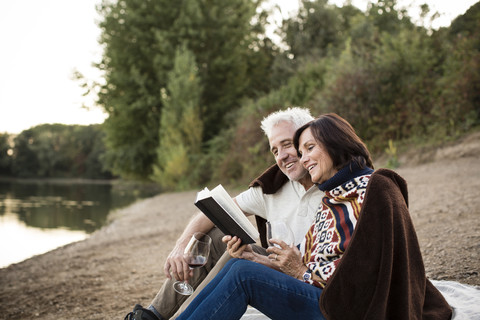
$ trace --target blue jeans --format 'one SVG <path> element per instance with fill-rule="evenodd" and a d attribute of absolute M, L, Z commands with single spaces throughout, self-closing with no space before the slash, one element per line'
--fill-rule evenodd
<path fill-rule="evenodd" d="M 227 320 L 240 319 L 249 305 L 254 307 L 272 319 L 325 319 L 319 308 L 319 300 L 322 290 L 282 273 L 260 264 L 240 259 L 232 259 L 225 266 L 219 274 L 203 289 L 184 312 L 176 320 L 191 319 L 216 319 Z"/>

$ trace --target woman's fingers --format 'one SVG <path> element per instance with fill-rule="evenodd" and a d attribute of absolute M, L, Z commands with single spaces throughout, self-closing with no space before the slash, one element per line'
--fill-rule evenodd
<path fill-rule="evenodd" d="M 228 235 L 227 235 L 222 238 L 222 242 L 227 243 L 232 239 L 232 236 Z"/>
<path fill-rule="evenodd" d="M 282 249 L 286 249 L 292 247 L 283 241 L 278 239 L 271 238 L 273 239 L 269 239 L 269 242 L 273 244 L 277 245 Z"/>

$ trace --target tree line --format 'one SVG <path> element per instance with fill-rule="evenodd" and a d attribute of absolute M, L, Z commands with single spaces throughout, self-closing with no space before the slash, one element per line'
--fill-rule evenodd
<path fill-rule="evenodd" d="M 154 0 L 104 0 L 99 6 L 101 35 L 100 42 L 104 50 L 102 60 L 95 65 L 103 72 L 104 82 L 88 88 L 98 92 L 97 104 L 107 112 L 108 118 L 98 129 L 102 153 L 94 155 L 108 174 L 126 179 L 155 181 L 165 189 L 186 189 L 214 182 L 244 184 L 273 162 L 268 150 L 268 144 L 259 128 L 259 120 L 272 111 L 292 105 L 309 107 L 314 115 L 326 112 L 336 112 L 349 121 L 374 153 L 381 152 L 393 144 L 444 141 L 478 127 L 480 116 L 480 3 L 475 4 L 463 15 L 455 19 L 449 27 L 432 30 L 428 25 L 428 19 L 432 14 L 426 5 L 421 6 L 423 26 L 413 23 L 405 8 L 400 8 L 394 0 L 381 0 L 369 3 L 365 12 L 347 3 L 339 7 L 324 0 L 302 1 L 297 14 L 285 20 L 275 33 L 282 39 L 280 44 L 273 42 L 265 32 L 270 12 L 264 11 L 259 0 L 186 0 L 176 1 Z M 13 162 L 25 165 L 24 173 L 35 171 L 16 158 Z"/>
<path fill-rule="evenodd" d="M 0 177 L 35 178 L 77 178 L 100 179 L 109 179 L 113 177 L 112 173 L 102 165 L 102 156 L 105 152 L 105 146 L 103 142 L 104 133 L 100 125 L 91 125 L 87 126 L 56 124 L 42 124 L 23 131 L 19 135 L 0 134 Z"/>

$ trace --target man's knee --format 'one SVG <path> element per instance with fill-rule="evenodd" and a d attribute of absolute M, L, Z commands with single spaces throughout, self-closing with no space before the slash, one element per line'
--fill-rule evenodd
<path fill-rule="evenodd" d="M 223 243 L 222 239 L 224 235 L 217 227 L 215 227 L 207 233 L 210 237 L 212 240 L 212 242 L 210 250 L 210 254 L 215 264 L 221 256 L 222 256 L 226 249 L 226 245 L 227 244 Z"/>

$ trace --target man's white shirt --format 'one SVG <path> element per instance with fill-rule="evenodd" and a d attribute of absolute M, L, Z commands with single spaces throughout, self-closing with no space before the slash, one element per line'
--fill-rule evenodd
<path fill-rule="evenodd" d="M 274 194 L 264 194 L 260 186 L 250 188 L 237 196 L 236 200 L 239 206 L 244 212 L 257 215 L 269 221 L 278 220 L 283 220 L 289 225 L 294 234 L 296 246 L 302 242 L 308 230 L 312 223 L 324 193 L 314 184 L 307 192 L 304 187 L 298 182 L 289 180 Z"/>

